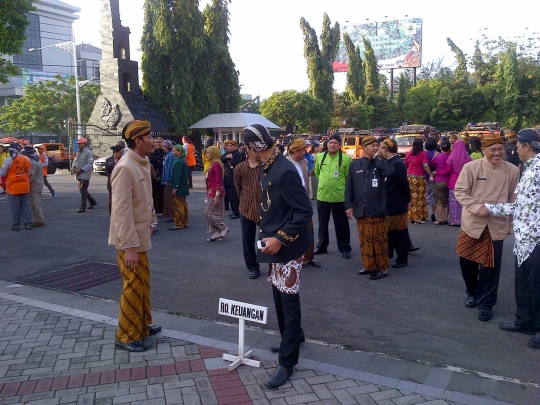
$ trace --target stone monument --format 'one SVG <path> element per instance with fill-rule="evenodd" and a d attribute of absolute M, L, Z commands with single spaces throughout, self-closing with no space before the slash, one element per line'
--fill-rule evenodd
<path fill-rule="evenodd" d="M 102 58 L 100 62 L 100 75 L 101 91 L 89 120 L 88 124 L 101 128 L 113 133 L 121 132 L 125 125 L 132 120 L 136 119 L 147 120 L 151 123 L 153 132 L 169 132 L 170 126 L 141 95 L 139 84 L 138 62 L 130 60 L 130 46 L 129 41 L 130 29 L 121 25 L 119 6 L 119 0 L 101 0 L 101 36 Z"/>

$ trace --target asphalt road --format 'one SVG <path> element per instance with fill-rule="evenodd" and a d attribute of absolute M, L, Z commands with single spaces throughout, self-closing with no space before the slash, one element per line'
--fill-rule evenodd
<path fill-rule="evenodd" d="M 401 269 L 390 269 L 388 278 L 376 281 L 355 274 L 362 267 L 355 222 L 351 221 L 353 256 L 351 260 L 344 260 L 338 252 L 332 226 L 329 253 L 317 257 L 323 268 L 306 267 L 303 273 L 301 288 L 303 325 L 307 338 L 370 352 L 383 353 L 395 357 L 457 367 L 475 372 L 501 376 L 540 384 L 540 352 L 526 347 L 529 336 L 502 332 L 497 326 L 500 321 L 512 321 L 515 308 L 513 271 L 512 236 L 505 241 L 498 303 L 494 308 L 494 318 L 488 322 L 477 321 L 478 310 L 465 308 L 465 288 L 460 274 L 458 258 L 454 251 L 458 232 L 457 228 L 429 224 L 409 226 L 412 241 L 422 249 L 409 257 L 409 266 Z M 231 231 L 223 242 L 207 243 L 206 222 L 204 216 L 204 182 L 200 172 L 195 172 L 195 188 L 188 197 L 190 225 L 186 230 L 171 232 L 160 217 L 159 233 L 152 238 L 153 248 L 149 253 L 152 273 L 152 306 L 156 309 L 207 319 L 231 322 L 217 314 L 219 297 L 267 306 L 271 309 L 265 329 L 277 330 L 270 286 L 264 277 L 250 281 L 243 260 L 239 220 L 226 220 Z M 20 276 L 58 269 L 85 260 L 116 263 L 115 250 L 107 245 L 109 219 L 105 177 L 93 175 L 89 190 L 99 202 L 94 210 L 78 215 L 79 197 L 76 181 L 66 173 L 48 176 L 58 195 L 54 200 L 46 190 L 42 199 L 47 227 L 11 232 L 11 220 L 5 195 L 0 197 L 0 240 L 2 255 L 0 278 L 14 282 Z M 84 294 L 118 300 L 122 282 L 115 281 L 83 291 Z"/>

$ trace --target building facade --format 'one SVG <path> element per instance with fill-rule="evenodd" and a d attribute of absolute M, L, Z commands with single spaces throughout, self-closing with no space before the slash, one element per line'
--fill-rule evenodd
<path fill-rule="evenodd" d="M 44 49 L 36 51 L 29 51 L 33 48 L 40 48 L 74 40 L 72 26 L 74 21 L 80 17 L 74 13 L 80 13 L 81 9 L 57 0 L 37 0 L 33 2 L 36 10 L 28 16 L 29 24 L 26 30 L 26 39 L 20 54 L 8 56 L 21 70 L 21 76 L 12 76 L 7 84 L 0 84 L 0 106 L 9 104 L 9 99 L 24 96 L 24 87 L 37 81 L 50 79 L 58 74 L 68 77 L 73 75 L 74 70 L 73 63 L 73 57 L 70 52 L 54 47 Z"/>
<path fill-rule="evenodd" d="M 88 80 L 93 79 L 92 84 L 99 84 L 100 72 L 100 61 L 102 57 L 102 50 L 92 45 L 83 43 L 76 46 L 78 73 L 78 77 Z"/>

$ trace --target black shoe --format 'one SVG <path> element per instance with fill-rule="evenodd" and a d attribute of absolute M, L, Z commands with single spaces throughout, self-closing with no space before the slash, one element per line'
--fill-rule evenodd
<path fill-rule="evenodd" d="M 382 279 L 383 278 L 387 276 L 387 273 L 384 273 L 378 270 L 369 275 L 369 279 L 374 280 Z"/>
<path fill-rule="evenodd" d="M 86 208 L 84 207 L 82 207 L 76 212 L 81 213 L 82 213 L 86 211 Z"/>
<path fill-rule="evenodd" d="M 491 308 L 487 308 L 483 309 L 480 309 L 479 312 L 478 318 L 479 320 L 484 322 L 489 321 L 492 317 L 492 313 Z"/>
<path fill-rule="evenodd" d="M 540 332 L 537 332 L 535 336 L 534 336 L 529 340 L 528 345 L 531 348 L 536 349 L 540 349 Z"/>
<path fill-rule="evenodd" d="M 436 221 L 436 216 L 433 214 L 431 214 L 431 221 L 434 222 Z"/>
<path fill-rule="evenodd" d="M 358 275 L 365 275 L 370 274 L 370 270 L 369 272 L 368 270 L 364 268 L 358 271 L 357 272 Z"/>
<path fill-rule="evenodd" d="M 504 331 L 512 332 L 525 333 L 523 334 L 533 335 L 537 332 L 535 329 L 529 326 L 516 325 L 515 322 L 509 323 L 505 323 L 501 322 L 500 324 L 499 322 L 499 328 Z"/>
<path fill-rule="evenodd" d="M 239 215 L 233 215 L 229 217 L 229 219 L 234 220 L 234 219 L 238 219 L 239 217 Z"/>
<path fill-rule="evenodd" d="M 260 275 L 260 270 L 256 271 L 258 270 L 254 270 L 250 272 L 249 278 L 252 279 L 257 279 Z"/>
<path fill-rule="evenodd" d="M 327 250 L 325 249 L 321 249 L 317 247 L 317 249 L 316 247 L 313 253 L 314 255 L 325 254 L 327 253 Z"/>
<path fill-rule="evenodd" d="M 28 230 L 32 230 L 33 228 L 33 224 L 27 224 L 26 226 L 25 224 L 25 229 Z"/>
<path fill-rule="evenodd" d="M 351 252 L 343 252 L 342 255 L 343 258 L 346 259 L 350 259 L 351 257 Z"/>
<path fill-rule="evenodd" d="M 122 343 L 118 341 L 115 341 L 115 346 L 121 349 L 126 350 L 132 352 L 143 352 L 147 350 L 147 347 L 136 341 L 129 343 Z"/>
<path fill-rule="evenodd" d="M 393 266 L 391 267 L 396 268 L 400 268 L 404 267 L 408 265 L 408 262 L 404 262 L 400 263 L 397 262 L 391 265 Z"/>
<path fill-rule="evenodd" d="M 279 352 L 280 350 L 280 346 L 278 345 L 276 346 L 270 346 L 270 350 L 275 353 Z"/>
<path fill-rule="evenodd" d="M 412 245 L 408 247 L 408 252 L 414 252 L 419 250 L 421 248 L 413 245 Z"/>
<path fill-rule="evenodd" d="M 20 229 L 20 227 L 18 226 L 14 226 L 13 228 L 12 226 L 12 231 L 19 231 Z"/>
<path fill-rule="evenodd" d="M 311 266 L 319 268 L 323 266 L 318 262 L 314 260 L 313 261 L 303 262 L 310 265 L 311 265 Z"/>
<path fill-rule="evenodd" d="M 286 368 L 282 366 L 278 366 L 274 373 L 266 383 L 265 382 L 266 387 L 273 389 L 273 388 L 277 388 L 287 382 L 288 378 L 292 375 L 294 371 L 294 367 Z M 540 338 L 539 341 L 540 343 Z"/>
<path fill-rule="evenodd" d="M 467 300 L 466 298 L 465 306 L 468 308 L 473 308 L 477 306 L 477 304 L 476 297 L 473 295 L 468 295 Z"/>
<path fill-rule="evenodd" d="M 88 209 L 93 209 L 97 204 L 97 202 L 93 202 L 95 203 L 91 203 L 88 207 Z"/>
<path fill-rule="evenodd" d="M 148 329 L 151 335 L 153 335 L 159 333 L 162 329 L 163 328 L 159 325 L 155 325 L 152 324 L 148 325 Z"/>
<path fill-rule="evenodd" d="M 159 233 L 160 230 L 158 229 L 154 229 L 153 233 L 150 235 L 152 236 L 158 233 Z"/>

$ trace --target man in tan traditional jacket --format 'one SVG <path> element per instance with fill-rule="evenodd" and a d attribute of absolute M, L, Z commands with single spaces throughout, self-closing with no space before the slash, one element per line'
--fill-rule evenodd
<path fill-rule="evenodd" d="M 502 137 L 494 135 L 485 137 L 482 141 L 482 151 L 485 157 L 468 163 L 463 167 L 455 187 L 455 196 L 463 208 L 460 234 L 458 238 L 456 251 L 460 257 L 460 266 L 467 290 L 466 306 L 470 308 L 477 306 L 479 310 L 478 320 L 487 321 L 492 317 L 491 308 L 496 304 L 502 255 L 503 241 L 512 230 L 510 221 L 508 217 L 481 217 L 486 209 L 483 203 L 503 203 L 512 202 L 515 197 L 514 192 L 519 180 L 519 173 L 518 168 L 504 160 L 504 141 Z"/>
<path fill-rule="evenodd" d="M 152 136 L 150 122 L 135 120 L 127 124 L 122 133 L 129 149 L 126 155 L 119 161 L 111 175 L 112 199 L 109 244 L 117 249 L 118 261 L 123 280 L 118 327 L 116 338 L 116 346 L 129 351 L 142 352 L 148 349 L 142 343 L 142 339 L 150 334 L 158 333 L 162 327 L 152 324 L 150 308 L 150 271 L 146 252 L 151 248 L 151 236 L 157 223 L 157 218 L 153 207 L 152 192 L 151 166 L 148 157 L 154 152 L 154 140 Z"/>
<path fill-rule="evenodd" d="M 299 174 L 308 196 L 310 195 L 310 183 L 308 171 L 309 162 L 305 158 L 307 145 L 305 141 L 301 139 L 297 139 L 288 146 L 288 158 L 295 167 Z M 322 267 L 322 265 L 314 259 L 314 241 L 311 242 L 309 250 L 304 254 L 303 263 L 316 267 Z M 314 238 L 313 220 L 310 220 L 309 225 L 313 240 Z"/>

